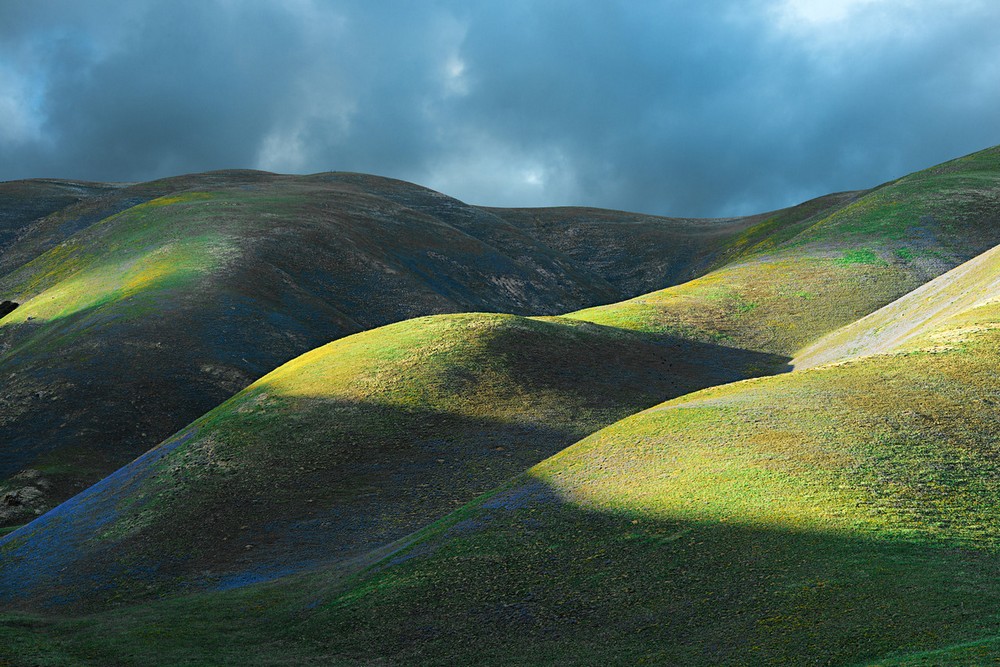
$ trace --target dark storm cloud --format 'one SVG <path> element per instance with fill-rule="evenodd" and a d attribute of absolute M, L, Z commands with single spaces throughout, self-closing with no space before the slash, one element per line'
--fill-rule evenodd
<path fill-rule="evenodd" d="M 416 181 L 474 203 L 506 205 L 586 204 L 680 215 L 724 215 L 778 207 L 831 191 L 870 186 L 897 175 L 1000 142 L 1000 43 L 994 38 L 1000 7 L 994 2 L 829 1 L 605 2 L 557 1 L 391 3 L 298 1 L 24 2 L 0 4 L 0 179 L 49 176 L 129 181 L 232 166 L 301 173 L 337 169 L 378 173 Z"/>

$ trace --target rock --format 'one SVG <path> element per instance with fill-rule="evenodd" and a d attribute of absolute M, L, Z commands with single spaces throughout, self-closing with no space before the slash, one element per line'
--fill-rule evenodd
<path fill-rule="evenodd" d="M 0 303 L 0 318 L 4 317 L 15 310 L 19 305 L 18 303 L 9 300 L 5 300 Z"/>

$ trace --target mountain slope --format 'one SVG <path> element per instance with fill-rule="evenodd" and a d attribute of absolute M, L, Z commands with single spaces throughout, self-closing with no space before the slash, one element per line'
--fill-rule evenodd
<path fill-rule="evenodd" d="M 8 248 L 31 229 L 33 223 L 50 215 L 80 202 L 85 201 L 117 189 L 116 185 L 79 182 L 40 180 L 42 179 L 0 183 L 0 275 L 6 272 L 2 269 Z"/>
<path fill-rule="evenodd" d="M 228 170 L 172 177 L 143 183 L 84 183 L 73 181 L 35 179 L 0 183 L 0 203 L 3 207 L 2 215 L 22 218 L 16 240 L 0 250 L 0 277 L 4 276 L 64 242 L 75 234 L 107 218 L 157 198 L 189 190 L 206 190 L 231 187 L 254 188 L 267 182 L 276 176 L 265 172 L 246 170 Z M 37 208 L 41 216 L 24 216 L 24 212 Z"/>
<path fill-rule="evenodd" d="M 950 318 L 1000 298 L 1000 245 L 938 277 L 890 304 L 822 338 L 799 352 L 792 363 L 797 368 L 809 368 L 820 364 L 893 350 L 913 339 L 932 331 Z"/>
<path fill-rule="evenodd" d="M 348 582 L 323 571 L 242 590 L 199 594 L 129 609 L 129 621 L 114 613 L 86 617 L 68 625 L 37 620 L 29 640 L 80 660 L 122 655 L 124 664 L 169 664 L 186 659 L 229 665 L 251 654 L 259 665 L 274 660 L 425 664 L 524 664 L 535 663 L 802 664 L 821 658 L 827 664 L 857 664 L 902 654 L 932 665 L 936 654 L 995 655 L 990 639 L 998 634 L 1000 515 L 994 500 L 1000 489 L 997 420 L 1000 305 L 990 303 L 960 312 L 888 354 L 711 388 L 659 405 L 598 432 L 411 538 L 409 545 Z"/>
<path fill-rule="evenodd" d="M 614 211 L 573 207 L 545 209 L 486 209 L 605 277 L 615 284 L 624 286 L 630 295 L 642 294 L 668 286 L 684 283 L 738 256 L 752 240 L 758 242 L 790 225 L 796 225 L 825 212 L 829 213 L 848 204 L 863 193 L 849 192 L 820 197 L 791 208 L 741 219 L 676 219 L 667 227 L 653 218 Z M 734 233 L 734 223 L 740 221 L 739 233 Z"/>

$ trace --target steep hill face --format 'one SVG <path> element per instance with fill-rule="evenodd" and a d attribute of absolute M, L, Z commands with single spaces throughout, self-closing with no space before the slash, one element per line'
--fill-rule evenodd
<path fill-rule="evenodd" d="M 14 207 L 9 228 L 17 233 L 0 255 L 0 300 L 21 304 L 0 320 L 0 375 L 6 384 L 0 403 L 0 524 L 23 523 L 123 464 L 283 362 L 332 339 L 391 322 L 431 313 L 493 311 L 533 314 L 554 313 L 634 295 L 629 290 L 658 280 L 672 253 L 638 271 L 625 272 L 637 234 L 663 248 L 685 239 L 685 247 L 703 247 L 709 256 L 757 218 L 712 222 L 712 234 L 695 233 L 690 222 L 610 212 L 587 212 L 587 228 L 559 246 L 494 214 L 411 184 L 360 174 L 320 174 L 298 178 L 246 170 L 185 176 L 123 187 L 37 181 L 3 186 L 18 197 L 53 190 L 31 209 Z M 587 247 L 602 247 L 598 263 L 580 261 Z M 622 240 L 617 257 L 606 241 L 612 235 Z M 40 219 L 31 218 L 71 200 L 71 204 Z"/>
<path fill-rule="evenodd" d="M 522 664 L 544 661 L 561 664 L 806 664 L 820 656 L 829 664 L 934 664 L 947 659 L 985 660 L 996 654 L 1000 592 L 1000 513 L 994 500 L 1000 490 L 1000 428 L 997 424 L 1000 306 L 992 302 L 964 308 L 887 352 L 837 364 L 710 388 L 659 405 L 599 431 L 398 545 L 396 551 L 346 583 L 336 571 L 322 571 L 236 591 L 202 593 L 129 609 L 129 621 L 111 611 L 64 625 L 36 621 L 30 633 L 12 631 L 19 617 L 10 617 L 7 633 L 39 655 L 92 659 L 127 655 L 126 664 L 170 664 L 185 660 L 227 664 L 249 654 L 262 665 L 276 659 L 421 664 Z"/>

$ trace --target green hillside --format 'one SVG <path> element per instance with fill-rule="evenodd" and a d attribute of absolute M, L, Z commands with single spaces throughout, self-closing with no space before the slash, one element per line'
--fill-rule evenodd
<path fill-rule="evenodd" d="M 13 603 L 90 605 L 201 587 L 236 586 L 334 562 L 349 571 L 367 563 L 373 550 L 386 549 L 394 542 L 597 429 L 668 397 L 753 375 L 783 363 L 783 358 L 552 318 L 538 320 L 505 315 L 469 314 L 416 319 L 341 339 L 286 364 L 192 424 L 137 461 L 37 521 L 8 536 L 0 549 L 0 600 Z"/>
<path fill-rule="evenodd" d="M 633 224 L 659 248 L 690 235 L 690 222 L 612 212 L 581 212 L 579 219 L 602 218 L 574 237 L 579 247 L 598 246 L 612 233 L 626 243 L 616 258 L 606 252 L 600 266 L 587 264 L 554 247 L 496 215 L 412 184 L 357 174 L 320 174 L 296 178 L 246 170 L 184 176 L 122 187 L 38 181 L 2 184 L 0 202 L 35 201 L 33 206 L 9 204 L 12 240 L 0 249 L 0 298 L 21 304 L 0 321 L 0 376 L 6 380 L 0 399 L 0 443 L 0 526 L 25 522 L 116 469 L 285 361 L 331 340 L 388 323 L 433 313 L 480 311 L 546 314 L 632 296 L 635 284 L 661 285 L 656 261 L 622 280 L 616 267 L 627 264 Z M 707 247 L 739 233 L 756 218 L 718 222 L 715 235 L 688 243 Z"/>
<path fill-rule="evenodd" d="M 177 664 L 186 660 L 216 664 L 296 662 L 442 664 L 813 664 L 973 664 L 996 657 L 1000 528 L 996 406 L 1000 307 L 993 303 L 963 310 L 897 349 L 858 360 L 707 389 L 659 405 L 599 431 L 415 535 L 399 550 L 345 582 L 335 571 L 321 571 L 233 591 L 204 593 L 128 609 L 128 619 L 112 611 L 67 622 L 8 616 L 6 633 L 17 638 L 20 655 L 67 655 L 97 664 L 113 656 L 123 664 Z"/>
<path fill-rule="evenodd" d="M 0 182 L 0 274 L 5 273 L 2 267 L 7 266 L 9 248 L 29 233 L 34 223 L 56 212 L 117 190 L 114 185 L 105 184 L 45 180 L 38 179 L 24 181 Z"/>
<path fill-rule="evenodd" d="M 666 331 L 706 341 L 718 341 L 733 346 L 791 356 L 818 337 L 876 310 L 938 275 L 1000 243 L 1000 149 L 992 148 L 916 173 L 876 188 L 846 205 L 795 221 L 778 214 L 746 230 L 731 246 L 718 268 L 686 283 L 621 303 L 588 309 L 570 316 L 598 323 L 644 331 Z"/>
<path fill-rule="evenodd" d="M 920 335 L 929 333 L 953 316 L 996 300 L 1000 294 L 1000 274 L 997 270 L 1000 247 L 995 247 L 911 292 L 883 308 L 824 337 L 797 353 L 793 362 L 796 368 L 807 368 L 822 364 L 891 350 Z"/>
<path fill-rule="evenodd" d="M 603 275 L 632 295 L 642 294 L 668 286 L 682 284 L 738 256 L 753 241 L 762 241 L 770 235 L 826 212 L 834 211 L 852 201 L 862 193 L 852 192 L 824 196 L 785 210 L 737 219 L 674 219 L 668 228 L 656 219 L 622 212 L 572 207 L 545 209 L 487 209 L 568 256 Z M 581 244 L 581 238 L 586 238 L 589 243 Z"/>
<path fill-rule="evenodd" d="M 156 443 L 279 364 L 333 338 L 425 313 L 485 310 L 526 314 L 551 313 L 631 295 L 633 290 L 714 271 L 673 288 L 571 316 L 603 324 L 787 356 L 819 336 L 872 311 L 994 243 L 996 207 L 989 188 L 996 177 L 994 149 L 904 178 L 867 194 L 830 195 L 771 215 L 703 223 L 589 209 L 479 209 L 407 183 L 354 174 L 284 177 L 258 172 L 215 172 L 117 188 L 38 220 L 2 257 L 47 250 L 0 279 L 0 297 L 23 304 L 0 323 L 0 372 L 12 379 L 3 401 L 0 434 L 9 444 L 0 455 L 1 492 L 12 501 L 0 509 L 0 524 L 12 525 L 32 518 Z M 84 397 L 98 397 L 96 410 Z"/>
<path fill-rule="evenodd" d="M 426 247 L 399 237 L 431 224 L 443 259 L 480 253 L 552 278 L 560 297 L 530 281 L 467 271 L 447 282 L 425 265 L 395 303 L 413 305 L 427 284 L 457 309 L 495 310 L 472 303 L 494 288 L 520 312 L 542 313 L 604 290 L 626 292 L 657 278 L 679 285 L 556 318 L 476 313 L 435 315 L 384 326 L 350 316 L 363 331 L 315 349 L 276 369 L 79 495 L 0 540 L 0 659 L 15 664 L 486 664 L 976 664 L 998 657 L 1000 545 L 997 351 L 1000 345 L 1000 146 L 858 193 L 831 195 L 784 211 L 738 220 L 662 224 L 623 213 L 576 209 L 477 209 L 407 184 L 356 174 L 273 179 L 274 210 L 227 217 L 249 190 L 182 192 L 132 208 L 76 235 L 10 274 L 28 297 L 0 326 L 20 330 L 107 309 L 133 323 L 147 322 L 162 303 L 216 303 L 215 285 L 255 296 L 276 289 L 238 262 L 276 224 L 259 213 L 289 212 L 289 230 L 309 217 L 275 191 L 330 188 L 344 196 L 333 209 L 358 206 L 346 228 L 377 218 L 351 241 L 368 248 Z M 186 350 L 269 350 L 307 303 L 331 304 L 339 282 L 316 283 L 278 319 L 259 308 L 230 334 L 190 339 L 169 349 L 176 364 Z M 29 362 L 65 350 L 72 335 L 92 346 L 66 364 L 77 373 L 86 358 L 108 365 L 90 338 L 104 323 L 75 329 L 42 329 L 1 360 Z M 331 245 L 272 262 L 291 285 L 337 272 Z M 660 254 L 642 249 L 650 238 L 671 248 Z M 223 312 L 209 318 L 214 328 L 238 316 Z M 160 341 L 160 328 L 143 332 L 141 340 Z M 175 315 L 178 331 L 198 317 Z M 88 452 L 71 466 L 94 465 Z"/>
<path fill-rule="evenodd" d="M 0 183 L 0 220 L 8 220 L 7 228 L 17 227 L 6 246 L 0 246 L 0 276 L 4 276 L 69 239 L 74 235 L 107 218 L 157 198 L 189 190 L 202 190 L 231 187 L 256 188 L 275 176 L 264 172 L 245 170 L 231 170 L 173 177 L 144 183 L 97 183 L 35 179 Z"/>

